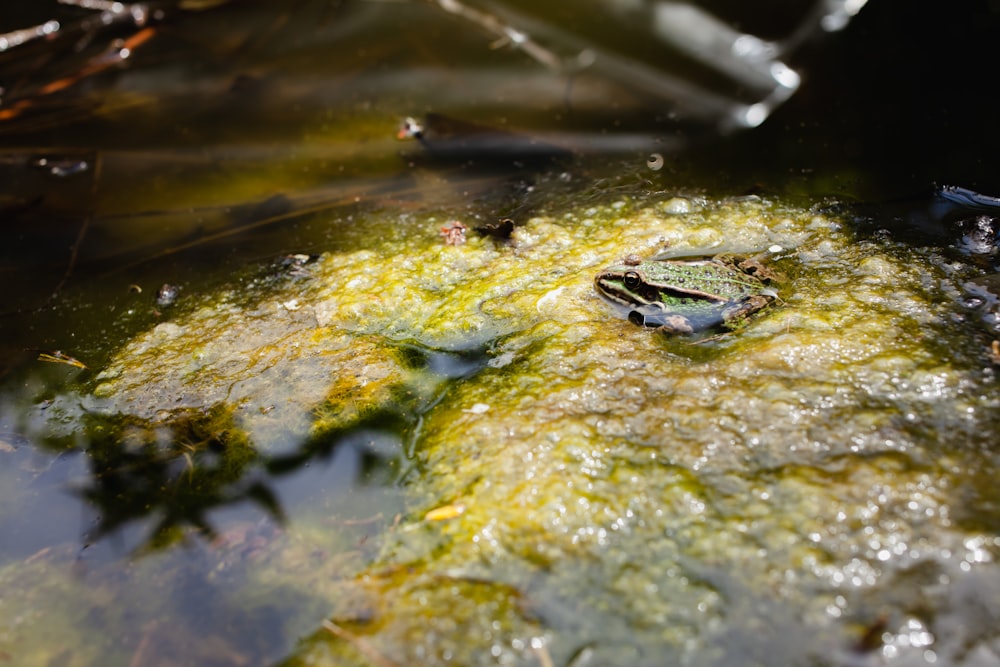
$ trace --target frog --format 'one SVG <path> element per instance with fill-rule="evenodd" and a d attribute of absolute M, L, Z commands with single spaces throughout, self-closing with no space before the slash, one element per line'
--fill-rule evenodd
<path fill-rule="evenodd" d="M 733 331 L 745 325 L 751 317 L 771 305 L 779 296 L 769 285 L 780 280 L 779 276 L 754 258 L 731 254 L 718 254 L 664 259 L 655 258 L 644 260 L 632 255 L 602 270 L 595 276 L 595 287 L 598 293 L 612 302 L 627 309 L 629 321 L 639 325 L 653 327 L 667 335 L 687 335 L 709 331 Z"/>

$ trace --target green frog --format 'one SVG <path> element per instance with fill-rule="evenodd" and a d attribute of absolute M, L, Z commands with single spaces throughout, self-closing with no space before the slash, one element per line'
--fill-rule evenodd
<path fill-rule="evenodd" d="M 628 320 L 640 325 L 654 327 L 667 334 L 686 334 L 719 329 L 733 330 L 745 323 L 749 317 L 770 305 L 777 297 L 777 293 L 766 285 L 778 280 L 778 276 L 754 259 L 733 255 L 717 255 L 658 260 L 644 260 L 631 256 L 601 271 L 595 278 L 595 287 L 601 295 L 628 309 Z"/>

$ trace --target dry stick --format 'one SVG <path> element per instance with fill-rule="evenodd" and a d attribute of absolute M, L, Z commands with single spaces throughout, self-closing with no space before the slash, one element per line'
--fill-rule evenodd
<path fill-rule="evenodd" d="M 103 12 L 96 21 L 91 18 L 83 19 L 69 26 L 86 30 L 91 27 L 103 27 L 115 22 L 130 20 L 138 27 L 142 27 L 147 20 L 148 8 L 142 3 L 127 4 L 110 0 L 58 0 L 59 4 L 70 5 Z M 5 33 L 0 33 L 0 53 L 35 40 L 50 38 L 66 28 L 57 20 L 50 20 L 37 25 Z"/>
<path fill-rule="evenodd" d="M 341 627 L 329 620 L 324 620 L 321 625 L 332 634 L 348 642 L 367 658 L 381 667 L 401 667 L 397 664 L 384 656 L 362 638 Z"/>

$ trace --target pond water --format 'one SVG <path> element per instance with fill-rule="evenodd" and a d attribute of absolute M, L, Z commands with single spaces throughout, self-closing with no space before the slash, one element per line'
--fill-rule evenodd
<path fill-rule="evenodd" d="M 1000 504 L 996 495 L 1000 329 L 997 317 L 998 141 L 986 82 L 1000 13 L 992 2 L 973 2 L 961 16 L 873 1 L 836 33 L 820 29 L 840 2 L 815 15 L 804 3 L 583 3 L 313 2 L 182 2 L 97 9 L 54 3 L 11 3 L 0 23 L 0 217 L 4 222 L 0 335 L 0 665 L 765 665 L 1000 664 Z M 679 338 L 633 324 L 594 291 L 594 275 L 625 256 L 748 255 L 775 274 L 772 304 L 733 331 Z M 697 46 L 740 31 L 775 41 L 763 76 L 744 58 L 698 57 Z M 692 37 L 666 44 L 658 36 L 686 20 Z"/>

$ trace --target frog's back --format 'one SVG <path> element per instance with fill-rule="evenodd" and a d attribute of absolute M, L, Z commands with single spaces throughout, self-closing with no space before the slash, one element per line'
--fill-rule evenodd
<path fill-rule="evenodd" d="M 661 299 L 666 301 L 674 297 L 680 297 L 685 293 L 696 294 L 715 302 L 737 301 L 766 289 L 763 283 L 755 277 L 744 272 L 727 262 L 716 258 L 707 258 L 681 261 L 658 260 L 662 263 L 656 272 L 664 285 L 669 283 L 673 288 L 661 288 Z"/>

